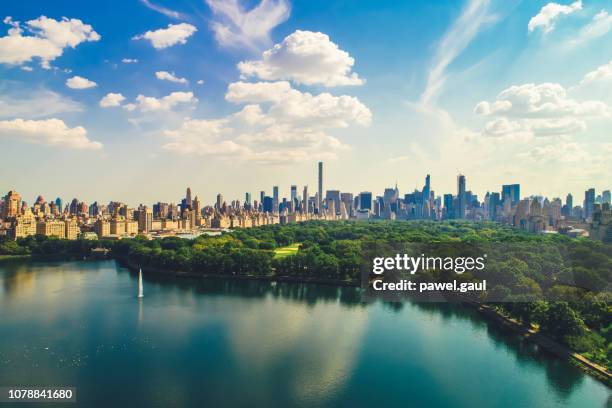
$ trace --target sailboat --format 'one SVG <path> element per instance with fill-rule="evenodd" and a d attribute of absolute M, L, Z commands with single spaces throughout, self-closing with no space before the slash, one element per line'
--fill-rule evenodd
<path fill-rule="evenodd" d="M 142 274 L 142 270 L 141 267 L 139 271 L 138 288 L 138 298 L 142 298 L 144 297 L 143 288 Z"/>

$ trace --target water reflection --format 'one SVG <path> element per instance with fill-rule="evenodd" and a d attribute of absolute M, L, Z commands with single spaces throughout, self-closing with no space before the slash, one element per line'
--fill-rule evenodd
<path fill-rule="evenodd" d="M 429 390 L 457 401 L 458 406 L 472 406 L 496 399 L 511 385 L 516 395 L 528 395 L 548 406 L 589 406 L 587 402 L 604 401 L 607 389 L 567 364 L 484 319 L 473 309 L 442 303 L 361 303 L 359 289 L 319 285 L 219 279 L 181 279 L 145 274 L 145 299 L 137 300 L 138 275 L 109 261 L 94 262 L 0 265 L 2 288 L 0 306 L 5 314 L 0 324 L 0 384 L 11 382 L 43 384 L 52 380 L 78 385 L 90 406 L 127 405 L 131 406 L 224 405 L 309 406 L 333 405 L 345 401 L 352 406 L 368 405 L 360 397 L 383 376 L 379 388 L 387 391 L 379 404 L 403 406 L 411 399 L 403 392 L 427 394 Z M 478 388 L 478 398 L 465 391 L 477 380 L 488 380 L 488 387 Z M 131 397 L 119 391 L 129 382 L 133 391 Z M 114 400 L 98 384 L 105 384 L 105 390 L 115 390 Z M 475 378 L 464 377 L 471 369 Z M 400 388 L 388 388 L 396 382 Z"/>

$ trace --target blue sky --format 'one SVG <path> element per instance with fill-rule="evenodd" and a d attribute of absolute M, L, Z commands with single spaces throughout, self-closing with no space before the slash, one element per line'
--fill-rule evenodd
<path fill-rule="evenodd" d="M 0 32 L 0 149 L 3 159 L 0 190 L 18 189 L 29 202 L 38 194 L 95 201 L 122 200 L 132 204 L 179 200 L 188 184 L 207 203 L 220 191 L 229 200 L 278 185 L 288 194 L 290 184 L 316 186 L 316 161 L 326 162 L 326 188 L 355 192 L 369 190 L 378 193 L 397 182 L 402 193 L 422 185 L 426 173 L 431 173 L 433 189 L 440 194 L 454 190 L 458 171 L 467 175 L 468 187 L 481 196 L 487 191 L 499 191 L 501 183 L 522 183 L 524 195 L 564 196 L 570 192 L 580 199 L 587 187 L 610 188 L 612 144 L 612 5 L 605 1 L 434 1 L 306 1 L 260 0 L 132 1 L 120 4 L 67 1 L 41 2 L 13 2 L 3 7 L 4 26 Z"/>

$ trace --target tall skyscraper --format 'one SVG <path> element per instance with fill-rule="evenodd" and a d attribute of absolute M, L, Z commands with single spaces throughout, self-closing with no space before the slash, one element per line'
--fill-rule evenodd
<path fill-rule="evenodd" d="M 277 186 L 273 186 L 273 205 L 274 211 L 278 211 L 279 205 L 279 187 Z"/>
<path fill-rule="evenodd" d="M 290 198 L 293 203 L 296 200 L 297 196 L 297 186 L 295 185 L 291 185 L 290 192 Z"/>
<path fill-rule="evenodd" d="M 592 219 L 594 205 L 595 203 L 595 188 L 591 188 L 586 191 L 585 190 L 584 209 L 584 218 L 587 219 Z"/>
<path fill-rule="evenodd" d="M 466 212 L 467 203 L 466 188 L 466 180 L 465 175 L 459 174 L 457 178 L 457 205 L 455 209 L 456 211 L 456 218 L 461 219 L 465 218 Z"/>
<path fill-rule="evenodd" d="M 323 162 L 319 162 L 318 165 L 318 207 L 319 211 L 320 211 L 322 207 L 323 193 Z"/>
<path fill-rule="evenodd" d="M 302 205 L 302 211 L 303 213 L 307 213 L 309 212 L 308 203 L 309 199 L 308 194 L 308 186 L 306 185 L 303 190 Z"/>
<path fill-rule="evenodd" d="M 247 192 L 245 194 L 245 204 L 249 206 L 250 206 L 251 202 L 251 193 Z"/>
<path fill-rule="evenodd" d="M 192 201 L 191 190 L 189 186 L 186 191 L 186 195 L 185 200 L 186 205 L 190 210 L 192 207 Z"/>
<path fill-rule="evenodd" d="M 430 183 L 430 176 L 428 173 L 425 180 L 425 185 L 422 192 L 423 194 L 423 200 L 424 202 L 429 201 L 430 197 L 431 188 Z"/>

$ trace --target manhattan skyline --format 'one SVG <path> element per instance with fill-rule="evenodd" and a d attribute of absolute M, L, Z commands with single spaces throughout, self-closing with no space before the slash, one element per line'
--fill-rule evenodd
<path fill-rule="evenodd" d="M 401 192 L 421 188 L 426 173 L 435 180 L 436 192 L 454 191 L 457 173 L 467 175 L 471 189 L 482 197 L 486 191 L 498 191 L 502 184 L 520 183 L 525 195 L 580 198 L 591 186 L 599 192 L 609 188 L 612 87 L 612 7 L 604 1 L 544 2 L 467 0 L 429 4 L 421 2 L 367 4 L 275 1 L 249 2 L 208 0 L 176 2 L 130 1 L 119 11 L 111 5 L 90 5 L 66 1 L 32 5 L 27 2 L 7 5 L 3 10 L 4 29 L 0 31 L 0 149 L 4 155 L 0 191 L 17 190 L 30 201 L 38 195 L 106 202 L 119 198 L 131 203 L 175 200 L 189 184 L 204 202 L 212 202 L 219 191 L 230 200 L 279 186 L 286 196 L 291 184 L 317 191 L 316 162 L 325 160 L 325 189 L 379 192 L 397 182 Z"/>

